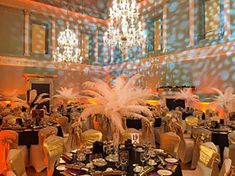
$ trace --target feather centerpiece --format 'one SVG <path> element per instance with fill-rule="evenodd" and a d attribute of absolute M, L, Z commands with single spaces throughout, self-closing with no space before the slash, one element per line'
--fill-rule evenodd
<path fill-rule="evenodd" d="M 120 140 L 116 138 L 117 134 L 119 135 L 124 131 L 123 122 L 124 117 L 132 117 L 140 119 L 144 119 L 145 121 L 149 122 L 149 120 L 152 115 L 151 111 L 148 109 L 146 101 L 151 95 L 148 89 L 143 89 L 135 85 L 137 81 L 141 76 L 139 75 L 135 75 L 128 80 L 122 76 L 116 78 L 113 85 L 110 85 L 104 81 L 99 79 L 95 79 L 92 83 L 92 81 L 85 82 L 83 85 L 84 89 L 80 92 L 83 97 L 91 98 L 97 103 L 93 104 L 83 104 L 84 111 L 81 113 L 81 117 L 83 120 L 90 116 L 98 114 L 104 115 L 106 118 L 110 119 L 112 132 L 114 137 L 115 136 L 114 140 Z"/>
<path fill-rule="evenodd" d="M 11 106 L 16 107 L 23 106 L 28 107 L 28 106 L 25 100 L 24 100 L 20 98 L 19 99 L 19 95 L 18 90 L 14 89 L 13 91 L 3 92 L 1 96 L 0 97 L 3 100 L 9 101 L 11 102 Z"/>
<path fill-rule="evenodd" d="M 181 99 L 185 100 L 186 106 L 191 107 L 196 106 L 196 105 L 199 101 L 199 96 L 196 95 L 192 93 L 192 89 L 190 88 L 186 88 L 188 89 L 180 89 L 179 92 L 176 93 L 175 96 L 176 99 Z"/>
<path fill-rule="evenodd" d="M 215 101 L 211 102 L 215 104 L 217 108 L 221 108 L 223 109 L 225 113 L 234 112 L 235 110 L 233 106 L 233 102 L 235 102 L 235 94 L 233 94 L 234 91 L 232 87 L 229 87 L 225 89 L 224 93 L 220 90 L 216 88 L 212 88 L 212 90 L 213 90 L 218 94 L 214 99 L 214 100 Z"/>
<path fill-rule="evenodd" d="M 73 100 L 77 98 L 78 97 L 78 93 L 74 92 L 74 89 L 73 88 L 61 87 L 58 91 L 57 89 L 57 94 L 52 97 L 60 99 L 62 100 L 65 107 L 66 109 L 69 100 Z"/>

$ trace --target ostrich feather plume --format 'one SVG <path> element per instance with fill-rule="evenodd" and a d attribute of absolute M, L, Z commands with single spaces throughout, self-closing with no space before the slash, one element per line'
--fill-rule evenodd
<path fill-rule="evenodd" d="M 217 107 L 222 108 L 227 111 L 229 112 L 233 112 L 235 110 L 232 104 L 234 101 L 235 103 L 235 94 L 232 93 L 234 92 L 232 87 L 229 87 L 225 89 L 224 93 L 220 90 L 216 88 L 212 88 L 212 90 L 214 90 L 218 95 L 215 97 L 213 102 Z"/>
<path fill-rule="evenodd" d="M 181 99 L 185 100 L 187 105 L 190 107 L 194 106 L 198 101 L 199 103 L 199 97 L 196 95 L 192 93 L 192 89 L 188 88 L 189 89 L 182 89 L 178 92 L 175 94 L 176 99 Z"/>
<path fill-rule="evenodd" d="M 112 128 L 114 128 L 121 133 L 123 130 L 122 119 L 126 116 L 138 118 L 148 121 L 152 114 L 146 105 L 146 101 L 151 95 L 149 91 L 136 86 L 136 81 L 142 76 L 136 75 L 129 79 L 129 80 L 122 76 L 118 77 L 114 82 L 114 84 L 110 85 L 104 81 L 99 79 L 95 79 L 94 81 L 84 82 L 83 87 L 84 89 L 80 92 L 82 96 L 94 99 L 95 104 L 83 104 L 84 110 L 81 114 L 81 118 L 84 119 L 91 115 L 101 114 L 110 119 Z"/>

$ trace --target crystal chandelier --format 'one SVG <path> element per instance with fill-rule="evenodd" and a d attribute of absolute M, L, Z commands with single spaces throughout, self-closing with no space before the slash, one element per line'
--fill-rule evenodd
<path fill-rule="evenodd" d="M 82 63 L 82 56 L 80 56 L 81 52 L 81 51 L 79 48 L 79 42 L 77 36 L 75 32 L 69 28 L 69 24 L 67 22 L 67 26 L 65 30 L 60 32 L 57 39 L 57 47 L 55 51 L 53 51 L 53 58 L 55 62 L 74 63 Z M 68 19 L 68 0 L 67 1 L 67 4 L 66 13 Z"/>
<path fill-rule="evenodd" d="M 81 63 L 82 61 L 82 57 L 79 57 L 81 53 L 81 51 L 79 48 L 79 43 L 76 34 L 70 28 L 69 30 L 69 25 L 67 25 L 67 28 L 63 31 L 60 32 L 58 37 L 57 40 L 57 47 L 53 54 L 53 57 L 54 61 L 58 62 L 75 63 Z"/>
<path fill-rule="evenodd" d="M 117 47 L 121 50 L 123 54 L 126 54 L 127 50 L 127 49 L 131 49 L 131 48 L 140 46 L 144 39 L 143 31 L 141 21 L 140 19 L 139 6 L 136 1 L 137 0 L 114 0 L 112 6 L 110 10 L 110 21 L 108 24 L 108 28 L 106 32 L 104 34 L 104 42 L 106 46 L 114 48 Z"/>

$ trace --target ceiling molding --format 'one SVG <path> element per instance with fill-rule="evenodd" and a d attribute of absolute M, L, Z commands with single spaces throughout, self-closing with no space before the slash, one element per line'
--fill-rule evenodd
<path fill-rule="evenodd" d="M 29 11 L 53 17 L 54 18 L 66 19 L 67 17 L 67 12 L 65 9 L 42 3 L 30 0 L 16 0 L 12 1 L 6 0 L 1 0 L 0 3 L 0 5 L 11 7 L 24 10 L 29 10 Z M 105 21 L 99 18 L 97 18 L 80 13 L 72 11 L 68 11 L 69 18 L 74 20 L 76 22 L 79 20 L 86 21 L 90 21 L 88 22 L 93 23 L 100 24 L 101 26 L 105 26 L 107 25 Z"/>
<path fill-rule="evenodd" d="M 27 58 L 15 57 L 4 56 L 0 56 L 0 66 L 7 66 L 26 67 L 32 67 L 49 69 L 62 70 L 73 71 L 86 72 L 99 73 L 104 74 L 106 73 L 101 66 L 91 65 L 79 64 L 75 64 L 57 63 L 52 62 L 54 61 L 39 60 L 35 60 Z"/>
<path fill-rule="evenodd" d="M 150 63 L 149 66 L 166 64 L 171 63 L 182 61 L 199 60 L 212 58 L 221 57 L 231 56 L 235 56 L 235 42 L 226 42 L 228 43 L 218 44 L 216 45 L 199 48 L 192 49 L 183 51 L 178 53 L 160 55 L 158 56 L 154 56 L 146 58 L 143 58 L 136 61 L 123 62 L 123 63 L 109 65 L 104 67 L 104 70 L 108 70 L 111 72 L 116 70 L 116 68 L 122 68 L 128 70 L 128 65 L 132 65 L 132 67 L 142 67 L 146 63 Z"/>

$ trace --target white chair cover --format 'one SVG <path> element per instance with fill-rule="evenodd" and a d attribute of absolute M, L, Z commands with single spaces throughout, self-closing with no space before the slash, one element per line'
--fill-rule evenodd
<path fill-rule="evenodd" d="M 183 175 L 186 176 L 214 176 L 218 175 L 219 172 L 218 167 L 218 163 L 219 155 L 217 147 L 211 142 L 205 142 L 207 143 L 203 143 L 200 147 L 200 158 L 198 162 L 196 170 L 183 170 Z"/>
<path fill-rule="evenodd" d="M 42 170 L 46 168 L 46 163 L 45 165 L 44 158 L 45 156 L 43 150 L 43 143 L 45 139 L 51 135 L 56 135 L 57 133 L 57 128 L 55 127 L 49 126 L 45 128 L 39 130 L 38 136 L 39 140 L 39 144 L 37 145 L 31 145 L 30 150 L 30 160 L 31 164 L 37 172 L 41 172 Z"/>
<path fill-rule="evenodd" d="M 224 158 L 228 158 L 232 160 L 232 165 L 235 165 L 235 132 L 230 133 L 228 135 L 229 143 L 229 147 L 225 147 L 224 152 Z"/>
<path fill-rule="evenodd" d="M 223 163 L 222 167 L 219 173 L 219 176 L 229 176 L 231 172 L 232 164 L 232 160 L 230 159 L 225 159 Z"/>
<path fill-rule="evenodd" d="M 172 132 L 166 132 L 168 133 L 164 133 L 160 135 L 160 148 L 164 150 L 166 152 L 174 156 L 175 157 L 177 157 L 178 150 L 181 139 L 180 138 L 178 135 Z"/>

